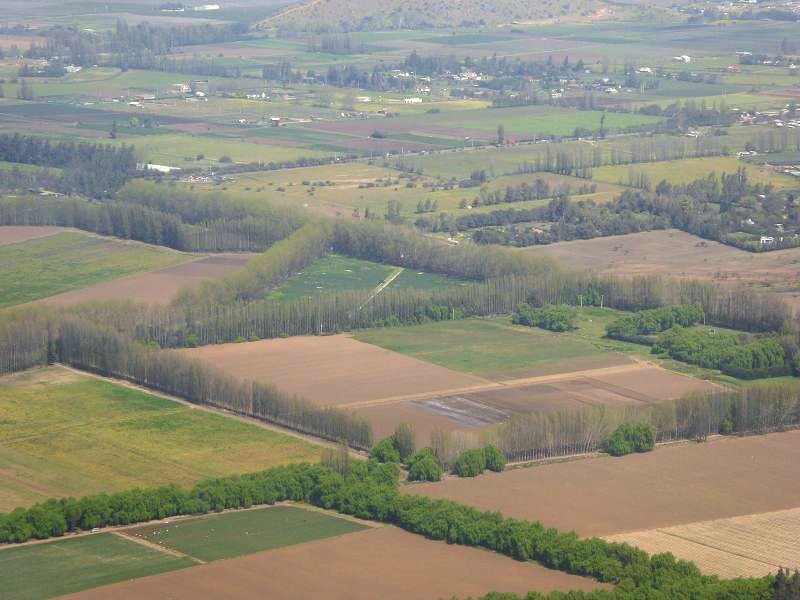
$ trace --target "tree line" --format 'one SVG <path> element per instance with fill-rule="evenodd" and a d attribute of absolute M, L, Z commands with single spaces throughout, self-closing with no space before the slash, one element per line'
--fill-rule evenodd
<path fill-rule="evenodd" d="M 397 465 L 366 461 L 349 463 L 343 474 L 321 465 L 302 464 L 276 468 L 259 473 L 226 477 L 202 482 L 188 490 L 170 486 L 75 498 L 54 499 L 0 516 L 0 541 L 23 541 L 34 537 L 44 539 L 68 532 L 112 525 L 121 525 L 185 514 L 200 514 L 289 500 L 307 502 L 318 507 L 361 518 L 391 524 L 429 539 L 490 550 L 518 560 L 536 562 L 544 566 L 613 585 L 612 589 L 581 593 L 581 599 L 630 600 L 646 597 L 660 598 L 681 597 L 726 598 L 730 600 L 769 600 L 788 586 L 786 581 L 778 582 L 775 576 L 721 580 L 715 576 L 704 576 L 693 563 L 676 559 L 670 554 L 650 555 L 627 544 L 610 542 L 597 538 L 581 539 L 574 532 L 564 533 L 535 522 L 505 518 L 497 512 L 485 512 L 451 501 L 399 493 Z M 564 595 L 555 593 L 546 597 L 556 599 Z"/>
<path fill-rule="evenodd" d="M 193 403 L 213 406 L 337 442 L 343 439 L 353 448 L 368 449 L 372 442 L 371 426 L 362 419 L 335 409 L 316 406 L 301 398 L 283 393 L 270 385 L 236 379 L 220 372 L 199 360 L 175 353 L 139 344 L 120 334 L 112 328 L 75 317 L 67 317 L 60 324 L 57 341 L 57 357 L 60 361 L 78 368 L 131 381 L 149 388 L 180 397 Z"/>
<path fill-rule="evenodd" d="M 0 199 L 0 224 L 73 227 L 95 233 L 140 241 L 190 252 L 261 251 L 289 235 L 302 225 L 304 217 L 293 210 L 267 206 L 257 209 L 246 209 L 221 194 L 202 195 L 185 191 L 176 186 L 150 184 L 145 182 L 132 182 L 117 195 L 116 199 L 93 202 L 75 197 L 55 198 L 19 196 Z"/>
<path fill-rule="evenodd" d="M 490 439 L 504 452 L 510 461 L 524 461 L 586 453 L 603 449 L 603 444 L 622 423 L 645 423 L 654 429 L 656 442 L 685 439 L 692 440 L 705 440 L 710 434 L 739 435 L 760 434 L 794 428 L 800 426 L 800 386 L 795 382 L 768 382 L 721 392 L 693 393 L 676 400 L 664 401 L 645 406 L 593 407 L 570 411 L 516 415 L 497 427 Z"/>
<path fill-rule="evenodd" d="M 499 244 L 519 247 L 671 228 L 675 228 L 749 251 L 769 251 L 800 245 L 800 237 L 794 237 L 800 230 L 800 203 L 793 193 L 776 190 L 772 186 L 749 182 L 745 170 L 741 168 L 733 174 L 710 175 L 684 185 L 674 185 L 662 180 L 651 193 L 649 182 L 640 182 L 641 190 L 625 190 L 611 202 L 598 204 L 592 200 L 569 201 L 569 197 L 555 196 L 547 206 L 519 209 L 507 209 L 448 218 L 441 216 L 431 224 L 429 220 L 421 219 L 416 223 L 426 230 L 466 230 L 478 227 L 499 227 L 499 229 L 480 229 L 472 233 L 473 241 L 482 244 Z M 515 223 L 546 222 L 544 226 L 508 227 Z M 766 234 L 773 239 L 765 245 L 760 238 Z"/>
<path fill-rule="evenodd" d="M 44 44 L 31 46 L 25 53 L 26 58 L 50 58 L 56 56 L 75 65 L 90 66 L 100 63 L 104 55 L 115 54 L 120 65 L 133 64 L 142 53 L 168 54 L 183 46 L 230 42 L 243 39 L 250 28 L 244 23 L 223 23 L 219 24 L 203 23 L 194 25 L 158 26 L 146 22 L 130 25 L 123 19 L 118 19 L 114 28 L 98 32 L 72 27 L 54 26 L 41 33 L 47 40 Z"/>
<path fill-rule="evenodd" d="M 53 142 L 46 138 L 18 133 L 0 134 L 0 160 L 10 162 L 62 169 L 60 176 L 52 172 L 47 173 L 47 181 L 54 185 L 56 191 L 72 194 L 80 194 L 92 197 L 107 197 L 121 188 L 134 175 L 136 168 L 136 160 L 133 147 L 124 145 L 117 147 L 111 145 L 82 142 L 78 143 L 69 141 Z"/>

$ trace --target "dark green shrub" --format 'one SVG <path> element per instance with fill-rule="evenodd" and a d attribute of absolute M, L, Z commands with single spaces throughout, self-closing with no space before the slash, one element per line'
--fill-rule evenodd
<path fill-rule="evenodd" d="M 653 427 L 646 423 L 623 423 L 615 430 L 611 436 L 604 441 L 602 449 L 613 456 L 620 456 L 636 452 L 645 452 L 653 450 L 655 446 L 655 431 Z"/>
<path fill-rule="evenodd" d="M 425 448 L 408 457 L 408 481 L 439 481 L 443 473 L 441 466 L 430 448 Z"/>
<path fill-rule="evenodd" d="M 484 449 L 473 449 L 464 451 L 456 460 L 453 466 L 453 472 L 461 477 L 474 477 L 482 474 L 486 467 L 486 459 Z"/>
<path fill-rule="evenodd" d="M 487 470 L 488 469 L 495 472 L 501 472 L 504 470 L 507 460 L 505 455 L 500 449 L 493 445 L 489 444 L 484 449 L 484 453 Z"/>
<path fill-rule="evenodd" d="M 400 454 L 395 445 L 393 437 L 390 436 L 379 441 L 372 449 L 369 457 L 381 463 L 400 463 L 401 459 Z"/>

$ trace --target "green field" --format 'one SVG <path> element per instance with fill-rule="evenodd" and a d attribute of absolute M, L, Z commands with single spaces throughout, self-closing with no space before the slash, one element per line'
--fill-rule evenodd
<path fill-rule="evenodd" d="M 0 247 L 0 263 L 3 267 L 0 271 L 0 307 L 28 302 L 75 289 L 141 272 L 165 268 L 190 260 L 192 257 L 174 251 L 132 242 L 126 242 L 90 236 L 78 233 L 67 232 Z"/>
<path fill-rule="evenodd" d="M 0 379 L 0 513 L 52 497 L 75 496 L 171 483 L 189 485 L 206 478 L 236 473 L 252 472 L 283 464 L 317 460 L 320 448 L 307 442 L 251 424 L 183 405 L 134 390 L 52 367 Z"/>
<path fill-rule="evenodd" d="M 173 549 L 204 561 L 220 560 L 359 531 L 367 527 L 356 522 L 317 511 L 289 506 L 276 506 L 254 510 L 240 511 L 176 521 L 166 524 L 149 525 L 129 530 L 127 534 L 139 536 L 151 542 Z"/>
<path fill-rule="evenodd" d="M 703 178 L 714 172 L 719 176 L 723 173 L 734 174 L 740 166 L 746 169 L 748 177 L 751 181 L 766 184 L 770 183 L 778 188 L 795 186 L 796 182 L 789 176 L 774 172 L 768 168 L 751 165 L 739 160 L 735 157 L 710 157 L 629 165 L 607 166 L 594 169 L 592 177 L 594 181 L 627 185 L 632 174 L 637 175 L 643 173 L 649 177 L 653 187 L 664 178 L 674 184 L 683 184 Z"/>
<path fill-rule="evenodd" d="M 320 259 L 306 269 L 303 273 L 292 278 L 267 297 L 271 299 L 294 299 L 332 292 L 373 290 L 400 268 L 392 266 L 333 254 Z M 461 283 L 457 280 L 435 274 L 406 269 L 402 269 L 399 274 L 385 289 L 431 289 Z"/>
<path fill-rule="evenodd" d="M 572 334 L 557 334 L 539 329 L 512 326 L 507 320 L 467 319 L 426 324 L 417 326 L 364 330 L 355 334 L 356 339 L 455 370 L 483 376 L 522 376 L 560 370 L 567 364 L 601 366 L 619 361 L 620 355 L 606 352 L 591 339 Z"/>
<path fill-rule="evenodd" d="M 113 583 L 156 574 L 192 566 L 195 562 L 191 558 L 175 556 L 152 549 L 110 533 L 104 533 L 95 535 L 0 550 L 0 598 L 11 600 L 39 600 L 76 592 Z"/>

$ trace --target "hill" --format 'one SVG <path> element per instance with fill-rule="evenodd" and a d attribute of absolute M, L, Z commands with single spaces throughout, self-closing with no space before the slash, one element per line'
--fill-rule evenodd
<path fill-rule="evenodd" d="M 264 25 L 316 30 L 321 28 L 347 30 L 412 29 L 431 27 L 480 26 L 532 21 L 548 21 L 586 17 L 609 11 L 599 0 L 543 0 L 534 2 L 530 0 L 371 0 L 360 2 L 349 0 L 312 0 L 304 4 L 290 8 L 265 21 Z"/>

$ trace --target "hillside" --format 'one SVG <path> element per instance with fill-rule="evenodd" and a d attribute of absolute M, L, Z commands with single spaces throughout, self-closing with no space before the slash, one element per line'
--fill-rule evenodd
<path fill-rule="evenodd" d="M 350 30 L 404 29 L 485 25 L 495 25 L 515 22 L 542 21 L 585 17 L 607 11 L 602 2 L 595 0 L 544 0 L 535 2 L 530 0 L 371 0 L 364 2 L 353 2 L 349 0 L 312 0 L 304 4 L 288 9 L 264 22 L 267 26 L 284 26 L 315 30 L 322 28 Z"/>

